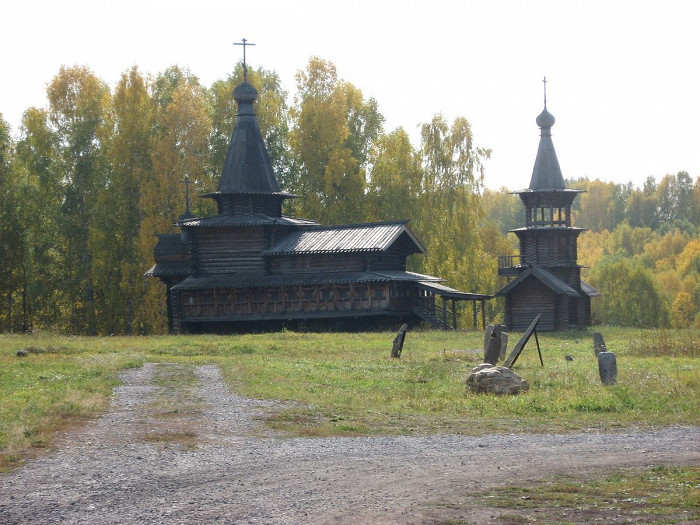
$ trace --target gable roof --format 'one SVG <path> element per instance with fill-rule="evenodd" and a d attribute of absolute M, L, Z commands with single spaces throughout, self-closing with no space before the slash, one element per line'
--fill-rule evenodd
<path fill-rule="evenodd" d="M 436 295 L 439 295 L 444 298 L 458 300 L 485 300 L 493 298 L 493 295 L 471 293 L 463 292 L 439 283 L 430 281 L 423 281 L 416 284 L 418 288 L 429 291 Z"/>
<path fill-rule="evenodd" d="M 494 295 L 506 295 L 522 283 L 526 279 L 531 276 L 541 282 L 556 294 L 561 295 L 565 295 L 573 297 L 581 297 L 580 293 L 545 269 L 537 267 L 529 267 Z"/>
<path fill-rule="evenodd" d="M 329 227 L 314 227 L 291 233 L 282 239 L 274 246 L 264 251 L 262 255 L 288 255 L 359 252 L 376 252 L 387 251 L 403 234 L 413 246 L 409 249 L 409 253 L 425 253 L 425 249 L 405 224 L 409 221 L 395 221 L 393 222 L 370 223 Z"/>
<path fill-rule="evenodd" d="M 582 292 L 590 297 L 600 297 L 601 293 L 588 283 L 582 280 L 581 281 L 581 286 Z"/>
<path fill-rule="evenodd" d="M 185 277 L 191 274 L 192 269 L 189 261 L 182 262 L 159 262 L 154 265 L 144 273 L 144 276 L 155 277 Z"/>

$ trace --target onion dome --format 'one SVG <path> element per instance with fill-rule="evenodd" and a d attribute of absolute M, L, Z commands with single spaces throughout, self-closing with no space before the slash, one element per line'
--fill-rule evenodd
<path fill-rule="evenodd" d="M 553 115 L 549 113 L 545 105 L 545 107 L 538 117 L 536 119 L 536 124 L 541 128 L 550 128 L 555 124 L 555 119 Z"/>
<path fill-rule="evenodd" d="M 238 104 L 238 115 L 254 115 L 253 104 L 258 96 L 257 90 L 250 84 L 246 81 L 236 87 L 233 92 L 233 98 Z"/>

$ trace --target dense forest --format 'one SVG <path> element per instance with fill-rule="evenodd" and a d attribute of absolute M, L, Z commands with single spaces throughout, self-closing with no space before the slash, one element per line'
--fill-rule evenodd
<path fill-rule="evenodd" d="M 142 275 L 152 264 L 156 233 L 175 232 L 174 224 L 185 208 L 183 178 L 193 180 L 196 194 L 215 191 L 236 116 L 232 89 L 243 80 L 240 63 L 230 77 L 206 87 L 189 71 L 174 66 L 153 77 L 134 68 L 125 72 L 113 90 L 86 67 L 63 67 L 47 86 L 47 108 L 27 108 L 16 138 L 0 114 L 0 331 L 52 330 L 73 334 L 162 334 L 166 329 L 164 285 Z M 441 114 L 420 126 L 420 145 L 413 145 L 404 129 L 385 131 L 377 100 L 365 98 L 359 88 L 339 77 L 333 63 L 315 57 L 296 75 L 296 89 L 291 99 L 274 72 L 249 68 L 248 79 L 260 92 L 256 106 L 260 127 L 282 188 L 301 197 L 286 206 L 284 213 L 331 224 L 411 218 L 410 225 L 429 253 L 410 260 L 410 270 L 442 276 L 456 289 L 491 294 L 504 284 L 497 276 L 497 256 L 515 253 L 514 236 L 506 232 L 524 223 L 524 209 L 516 195 L 484 188 L 484 164 L 491 152 L 475 145 L 468 120 L 460 117 L 449 123 Z M 700 327 L 700 181 L 683 172 L 645 181 L 644 187 L 585 180 L 569 180 L 569 185 L 586 191 L 575 202 L 575 225 L 590 229 L 579 240 L 579 261 L 586 266 L 584 277 L 604 294 L 593 302 L 593 315 L 599 323 L 635 326 Z M 193 212 L 199 216 L 215 213 L 208 199 L 193 199 Z M 490 300 L 488 317 L 498 321 L 502 305 Z"/>

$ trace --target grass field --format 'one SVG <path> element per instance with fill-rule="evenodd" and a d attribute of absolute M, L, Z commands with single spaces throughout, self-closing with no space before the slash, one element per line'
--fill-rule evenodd
<path fill-rule="evenodd" d="M 216 363 L 233 390 L 247 396 L 295 401 L 270 418 L 269 425 L 296 435 L 313 436 L 391 434 L 526 432 L 563 432 L 587 429 L 612 430 L 632 427 L 700 424 L 699 331 L 662 332 L 600 327 L 609 349 L 617 354 L 618 382 L 614 387 L 601 386 L 592 344 L 592 330 L 538 335 L 545 366 L 540 366 L 533 337 L 513 369 L 531 384 L 528 392 L 517 396 L 499 397 L 468 394 L 463 383 L 470 369 L 481 361 L 483 340 L 482 332 L 409 331 L 400 361 L 389 357 L 394 333 L 282 333 L 226 336 L 72 337 L 46 334 L 0 335 L 0 469 L 11 468 L 29 455 L 48 446 L 58 432 L 105 411 L 121 370 L 148 362 L 175 362 L 188 365 Z M 28 349 L 28 357 L 16 357 L 17 350 Z M 520 335 L 511 334 L 510 348 Z"/>
<path fill-rule="evenodd" d="M 538 522 L 563 524 L 586 523 L 629 523 L 660 524 L 697 522 L 700 517 L 700 467 L 674 467 L 659 466 L 645 469 L 618 469 L 606 475 L 582 482 L 574 477 L 561 475 L 529 485 L 513 485 L 481 493 L 474 497 L 466 496 L 465 501 L 450 507 L 455 508 L 470 508 L 466 505 L 480 505 L 506 511 L 498 517 L 505 522 L 513 524 Z M 460 523 L 447 521 L 444 525 Z"/>

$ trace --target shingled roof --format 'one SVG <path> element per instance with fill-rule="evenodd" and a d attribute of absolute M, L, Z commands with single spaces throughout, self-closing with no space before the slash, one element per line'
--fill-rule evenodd
<path fill-rule="evenodd" d="M 218 189 L 222 193 L 278 193 L 280 189 L 273 171 L 270 159 L 260 132 L 253 108 L 253 104 L 257 97 L 257 90 L 247 82 L 242 82 L 233 92 L 234 99 L 238 104 L 238 112 Z"/>
<path fill-rule="evenodd" d="M 546 105 L 541 114 L 537 117 L 536 122 L 541 130 L 541 137 L 530 183 L 529 189 L 537 191 L 542 190 L 560 190 L 566 188 L 563 176 L 552 140 L 551 129 L 555 122 L 555 117 L 547 110 Z"/>

